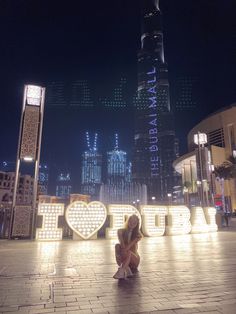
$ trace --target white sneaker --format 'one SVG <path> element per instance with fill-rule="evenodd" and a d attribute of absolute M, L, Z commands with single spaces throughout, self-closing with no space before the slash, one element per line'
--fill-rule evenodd
<path fill-rule="evenodd" d="M 126 271 L 127 273 L 127 277 L 132 277 L 133 275 L 132 271 L 131 271 L 130 267 L 127 267 Z"/>
<path fill-rule="evenodd" d="M 125 269 L 121 267 L 119 267 L 117 271 L 113 277 L 115 279 L 126 279 L 127 275 L 127 273 Z"/>

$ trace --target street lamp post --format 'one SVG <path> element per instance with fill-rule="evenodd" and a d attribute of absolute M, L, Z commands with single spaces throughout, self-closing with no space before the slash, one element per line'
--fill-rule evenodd
<path fill-rule="evenodd" d="M 137 210 L 140 211 L 140 200 L 138 198 L 136 201 L 137 206 Z"/>
<path fill-rule="evenodd" d="M 213 207 L 215 204 L 214 195 L 216 194 L 215 187 L 215 177 L 214 172 L 215 168 L 213 164 L 211 164 L 211 177 L 210 175 L 211 179 L 211 200 Z"/>
<path fill-rule="evenodd" d="M 198 180 L 196 181 L 197 187 L 197 191 L 199 204 L 202 205 L 203 196 L 202 193 L 202 182 Z"/>
<path fill-rule="evenodd" d="M 156 197 L 154 196 L 151 197 L 152 203 L 153 204 L 154 204 L 156 199 Z"/>
<path fill-rule="evenodd" d="M 34 174 L 33 191 L 31 209 L 32 214 L 30 235 L 32 240 L 34 236 L 35 219 L 37 203 L 38 178 L 41 147 L 43 120 L 44 111 L 45 91 L 44 87 L 33 85 L 25 85 L 24 90 L 20 127 L 19 134 L 16 164 L 15 176 L 13 193 L 12 206 L 10 216 L 10 221 L 8 238 L 12 239 L 17 209 L 17 194 L 19 182 L 19 176 L 21 163 L 28 162 L 33 163 L 34 167 Z M 20 223 L 22 217 L 19 218 L 17 223 Z"/>
<path fill-rule="evenodd" d="M 172 194 L 170 193 L 167 194 L 168 200 L 168 205 L 172 205 Z"/>
<path fill-rule="evenodd" d="M 188 208 L 189 206 L 189 199 L 188 188 L 186 187 L 185 186 L 183 190 L 184 198 L 184 203 Z"/>
<path fill-rule="evenodd" d="M 198 170 L 199 168 L 198 174 L 198 178 L 199 180 L 197 182 L 199 198 L 200 198 L 200 205 L 203 206 L 208 205 L 208 185 L 207 178 L 205 174 L 207 173 L 207 169 L 206 168 L 204 172 L 203 166 L 208 167 L 210 166 L 205 162 L 204 166 L 202 158 L 203 158 L 202 152 L 204 152 L 204 146 L 207 142 L 207 134 L 198 132 L 197 134 L 194 134 L 194 142 L 198 147 L 197 151 L 198 153 L 198 164 Z"/>

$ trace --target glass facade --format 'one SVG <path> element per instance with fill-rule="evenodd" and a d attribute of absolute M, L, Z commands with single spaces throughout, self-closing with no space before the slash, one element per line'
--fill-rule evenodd
<path fill-rule="evenodd" d="M 48 191 L 49 175 L 49 167 L 45 164 L 40 164 L 39 167 L 39 194 L 42 195 L 48 195 Z"/>
<path fill-rule="evenodd" d="M 97 133 L 96 135 L 95 133 L 93 146 L 90 145 L 90 139 L 88 131 L 86 134 L 87 147 L 88 149 L 82 155 L 82 163 L 81 186 L 81 190 L 82 194 L 90 195 L 92 199 L 93 200 L 97 200 L 99 195 L 99 191 L 102 181 L 102 156 L 97 150 Z"/>
<path fill-rule="evenodd" d="M 72 192 L 71 176 L 70 173 L 60 173 L 57 178 L 56 192 L 56 196 L 61 197 L 65 199 L 69 198 L 69 197 Z"/>
<path fill-rule="evenodd" d="M 114 150 L 112 151 L 107 153 L 107 169 L 108 183 L 113 184 L 115 184 L 121 181 L 126 181 L 127 161 L 127 156 L 126 152 L 119 150 Z"/>

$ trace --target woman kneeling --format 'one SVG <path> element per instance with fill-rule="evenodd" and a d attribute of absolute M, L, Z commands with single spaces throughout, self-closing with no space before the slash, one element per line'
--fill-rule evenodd
<path fill-rule="evenodd" d="M 116 261 L 119 266 L 118 270 L 112 278 L 119 279 L 125 279 L 133 275 L 133 272 L 136 272 L 140 261 L 140 258 L 138 252 L 138 242 L 142 237 L 141 233 L 139 230 L 139 219 L 137 215 L 133 215 L 128 218 L 124 228 L 118 230 L 118 238 L 120 243 L 115 245 L 115 249 Z"/>

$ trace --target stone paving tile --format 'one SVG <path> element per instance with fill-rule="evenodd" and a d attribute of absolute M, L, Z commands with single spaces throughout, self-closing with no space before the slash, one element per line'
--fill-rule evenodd
<path fill-rule="evenodd" d="M 37 314 L 37 313 L 86 314 L 96 313 L 117 314 L 139 313 L 146 314 L 197 314 L 201 313 L 228 314 L 236 314 L 236 255 L 235 251 L 236 241 L 236 232 L 223 232 L 208 234 L 153 238 L 144 238 L 140 244 L 141 263 L 139 272 L 132 279 L 122 282 L 115 281 L 112 277 L 116 269 L 114 257 L 114 241 L 102 240 L 82 242 L 71 241 L 53 242 L 8 241 L 0 241 L 0 313 Z"/>

